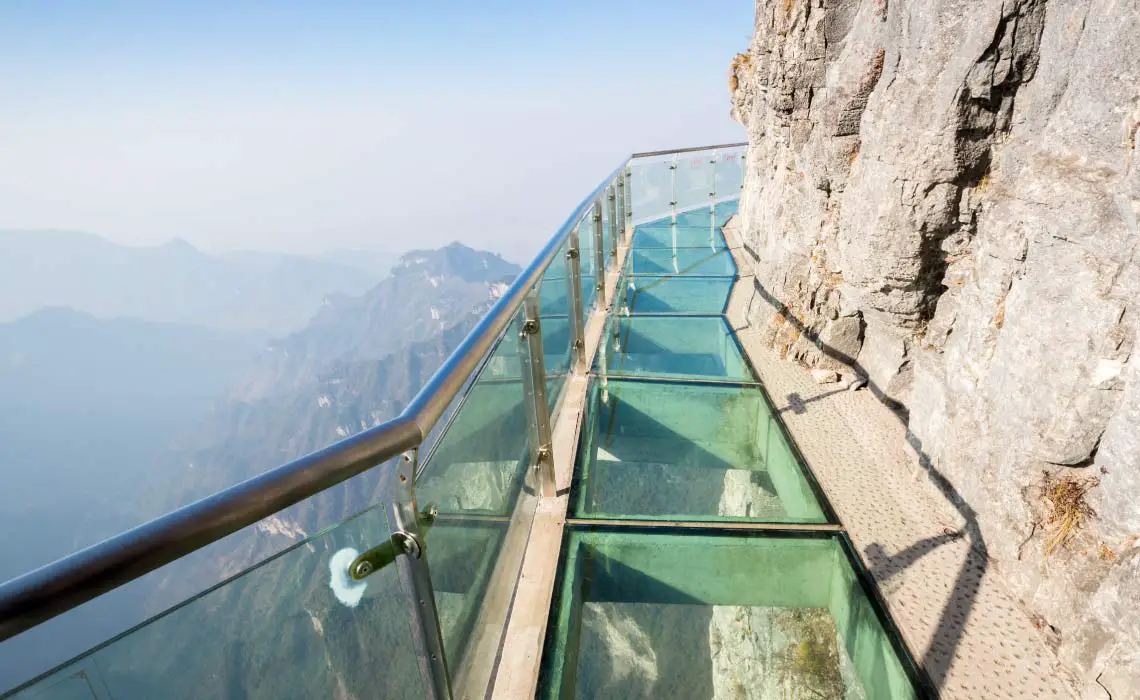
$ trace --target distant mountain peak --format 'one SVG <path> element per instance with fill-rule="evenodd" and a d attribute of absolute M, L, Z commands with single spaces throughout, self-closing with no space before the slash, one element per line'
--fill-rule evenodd
<path fill-rule="evenodd" d="M 497 253 L 477 250 L 458 242 L 453 242 L 436 250 L 413 250 L 401 256 L 398 265 L 393 268 L 392 273 L 395 277 L 426 274 L 436 285 L 439 280 L 448 276 L 455 276 L 467 282 L 495 282 L 507 276 L 516 276 L 520 269 L 517 265 L 506 261 Z"/>

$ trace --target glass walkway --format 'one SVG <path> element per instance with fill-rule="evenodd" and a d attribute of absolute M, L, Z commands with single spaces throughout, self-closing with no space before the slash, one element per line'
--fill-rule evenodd
<path fill-rule="evenodd" d="M 509 646 L 520 643 L 538 657 L 537 695 L 546 698 L 926 698 L 925 683 L 886 615 L 856 553 L 787 431 L 724 315 L 738 272 L 721 227 L 736 211 L 745 154 L 740 145 L 633 157 L 589 197 L 399 419 L 421 430 L 394 447 L 375 428 L 330 448 L 345 465 L 353 448 L 352 470 L 386 469 L 384 495 L 373 507 L 301 542 L 25 684 L 14 697 L 56 700 L 87 698 L 507 697 L 498 679 L 515 671 Z M 543 636 L 511 640 L 508 630 L 522 600 L 519 571 L 546 541 L 533 533 L 538 511 L 558 502 L 560 546 Z M 34 592 L 71 581 L 64 561 L 0 587 L 0 613 L 30 601 L 48 610 L 3 628 L 10 645 L 43 620 L 65 621 L 70 613 Z M 576 428 L 569 490 L 557 488 L 554 467 L 558 425 Z M 332 457 L 319 453 L 289 474 L 309 474 Z M 86 563 L 123 550 L 109 546 Z"/>

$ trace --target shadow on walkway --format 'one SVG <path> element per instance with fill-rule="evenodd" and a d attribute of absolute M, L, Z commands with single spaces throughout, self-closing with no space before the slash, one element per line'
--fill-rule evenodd
<path fill-rule="evenodd" d="M 937 469 L 923 449 L 921 441 L 910 431 L 905 408 L 888 397 L 869 377 L 869 373 L 853 358 L 827 345 L 756 279 L 752 277 L 754 291 L 748 308 L 757 295 L 778 312 L 805 337 L 812 341 L 822 353 L 851 367 L 862 377 L 867 379 L 867 386 L 878 399 L 893 410 L 895 416 L 906 429 L 906 440 L 917 454 L 923 470 L 966 522 L 961 532 L 950 532 L 920 541 L 893 555 L 887 555 L 881 544 L 873 543 L 866 548 L 865 555 L 872 576 L 880 583 L 899 573 L 939 546 L 965 538 L 969 541 L 971 548 L 961 565 L 928 650 L 918 661 L 937 692 L 942 690 L 978 593 L 982 578 L 989 565 L 988 552 L 975 512 L 945 476 Z M 836 390 L 805 399 L 795 393 L 788 395 L 788 405 L 778 410 L 801 414 L 806 412 L 808 403 L 824 399 L 843 390 Z M 746 326 L 737 330 L 744 330 L 752 325 L 750 320 Z"/>

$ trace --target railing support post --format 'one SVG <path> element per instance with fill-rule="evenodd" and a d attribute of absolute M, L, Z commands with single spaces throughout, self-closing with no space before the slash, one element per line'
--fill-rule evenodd
<path fill-rule="evenodd" d="M 626 208 L 626 219 L 623 223 L 626 235 L 632 235 L 633 227 L 632 186 L 632 169 L 631 165 L 627 165 L 623 173 L 625 184 Z"/>
<path fill-rule="evenodd" d="M 546 391 L 546 380 L 541 332 L 540 309 L 537 289 L 531 289 L 525 299 L 523 309 L 523 322 L 519 337 L 522 372 L 532 464 L 538 475 L 540 495 L 545 498 L 554 498 L 557 489 L 555 479 L 552 449 L 552 433 Z"/>
<path fill-rule="evenodd" d="M 609 220 L 611 225 L 610 249 L 608 252 L 609 258 L 616 260 L 617 256 L 618 234 L 618 228 L 619 226 L 617 216 L 615 187 L 612 183 L 607 187 L 608 207 Z"/>
<path fill-rule="evenodd" d="M 596 297 L 598 308 L 605 308 L 605 274 L 606 270 L 604 244 L 602 224 L 602 201 L 599 197 L 594 203 L 593 226 L 595 265 L 595 281 Z"/>
<path fill-rule="evenodd" d="M 670 204 L 671 212 L 671 220 L 674 225 L 677 219 L 676 207 L 677 203 L 676 181 L 677 177 L 677 159 L 675 155 L 671 161 L 669 167 L 670 172 L 671 188 Z"/>
<path fill-rule="evenodd" d="M 619 175 L 617 179 L 617 217 L 615 225 L 616 229 L 619 233 L 621 241 L 625 242 L 626 226 L 626 217 L 625 213 L 626 208 L 625 187 L 624 175 Z"/>
<path fill-rule="evenodd" d="M 575 366 L 580 367 L 585 363 L 585 333 L 580 256 L 579 225 L 575 226 L 569 235 L 566 254 L 566 261 L 568 272 L 566 276 L 571 327 L 572 354 Z"/>
<path fill-rule="evenodd" d="M 393 498 L 388 507 L 389 535 L 403 535 L 404 551 L 396 559 L 397 570 L 409 609 L 412 642 L 428 700 L 451 700 L 452 695 L 441 632 L 428 565 L 426 549 L 427 545 L 417 514 L 414 484 L 419 449 L 414 449 L 397 459 L 397 467 L 391 478 Z"/>
<path fill-rule="evenodd" d="M 710 208 L 715 216 L 717 187 L 716 186 L 717 172 L 717 155 L 715 150 L 709 162 L 711 167 L 710 190 L 709 194 L 710 198 Z"/>

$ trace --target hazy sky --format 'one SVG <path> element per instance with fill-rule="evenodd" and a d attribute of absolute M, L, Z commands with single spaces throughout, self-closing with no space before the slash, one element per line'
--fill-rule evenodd
<path fill-rule="evenodd" d="M 553 233 L 578 202 L 629 152 L 743 140 L 743 129 L 728 118 L 727 69 L 733 54 L 747 47 L 752 27 L 752 0 L 700 0 L 460 2 L 45 2 L 5 0 L 0 6 L 0 228 L 87 230 L 127 244 L 155 244 L 179 236 L 207 250 L 246 248 L 302 252 L 348 247 L 397 251 L 460 240 L 522 261 Z"/>

